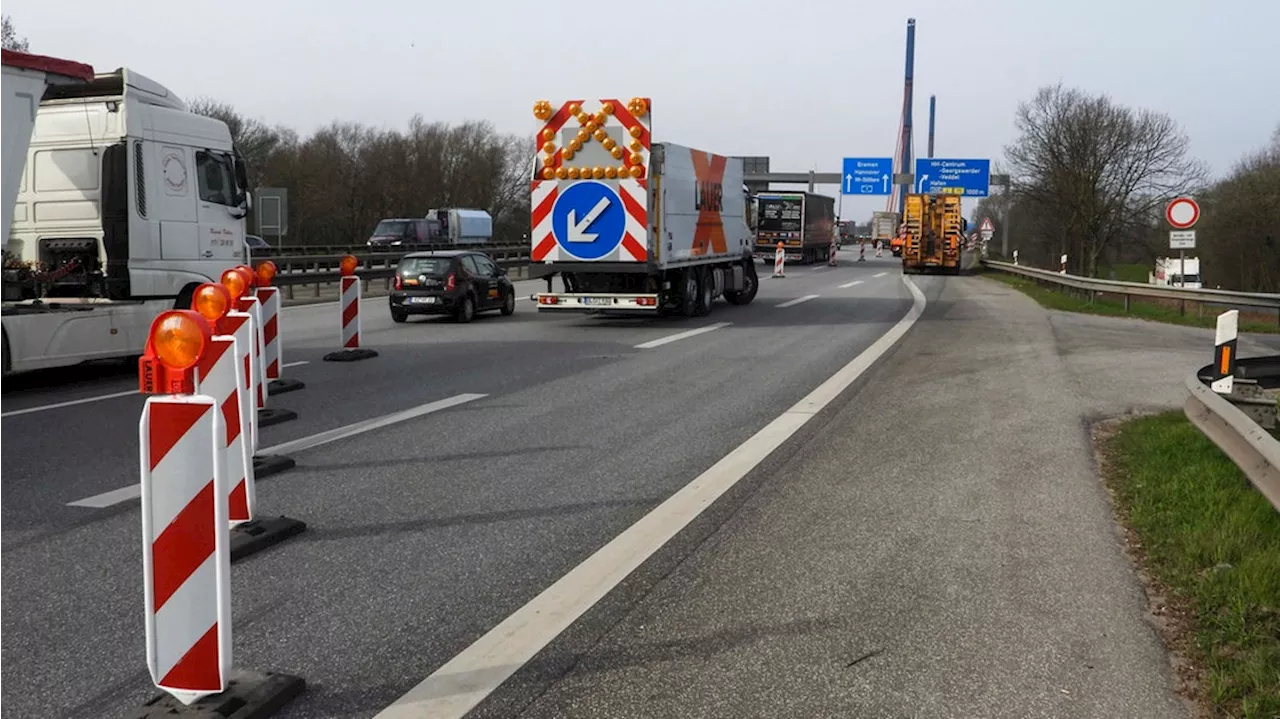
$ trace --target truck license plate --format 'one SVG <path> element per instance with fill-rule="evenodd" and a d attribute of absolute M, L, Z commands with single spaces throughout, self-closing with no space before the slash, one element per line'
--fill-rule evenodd
<path fill-rule="evenodd" d="M 603 306 L 612 304 L 612 298 L 596 297 L 587 297 L 583 299 L 585 305 L 599 305 Z"/>

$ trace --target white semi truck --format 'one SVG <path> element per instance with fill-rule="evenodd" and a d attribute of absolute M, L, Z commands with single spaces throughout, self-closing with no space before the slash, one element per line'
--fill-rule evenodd
<path fill-rule="evenodd" d="M 540 312 L 708 315 L 717 296 L 735 305 L 753 301 L 759 286 L 752 252 L 753 234 L 747 223 L 751 196 L 745 186 L 742 160 L 651 139 L 649 99 L 633 97 L 626 105 L 615 99 L 568 101 L 554 108 L 548 101 L 535 102 L 534 113 L 541 124 L 537 138 L 539 150 L 532 180 L 532 271 L 546 277 L 547 291 L 531 296 Z M 553 292 L 556 274 L 562 278 L 564 292 Z"/>
<path fill-rule="evenodd" d="M 203 282 L 217 282 L 225 269 L 249 262 L 244 219 L 250 207 L 244 162 L 234 148 L 228 127 L 220 121 L 189 112 L 182 100 L 163 86 L 126 68 L 99 75 L 77 63 L 5 50 L 4 55 L 3 172 L 6 215 L 2 313 L 4 373 L 72 365 L 91 360 L 132 357 L 141 354 L 151 322 L 164 309 L 189 307 L 193 289 Z"/>
<path fill-rule="evenodd" d="M 1200 262 L 1198 257 L 1181 258 L 1177 257 L 1160 257 L 1156 259 L 1154 272 L 1149 272 L 1149 284 L 1200 289 L 1203 287 L 1200 275 Z"/>

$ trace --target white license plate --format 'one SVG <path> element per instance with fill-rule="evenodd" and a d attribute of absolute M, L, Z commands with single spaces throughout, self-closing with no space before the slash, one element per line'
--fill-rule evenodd
<path fill-rule="evenodd" d="M 438 298 L 434 297 L 410 297 L 408 299 L 411 304 L 434 304 Z"/>
<path fill-rule="evenodd" d="M 592 297 L 583 298 L 584 305 L 599 305 L 603 306 L 612 305 L 612 298 Z"/>

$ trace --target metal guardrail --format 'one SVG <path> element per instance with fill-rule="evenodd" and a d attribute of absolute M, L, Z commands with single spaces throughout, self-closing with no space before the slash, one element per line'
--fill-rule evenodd
<path fill-rule="evenodd" d="M 287 256 L 261 256 L 252 258 L 252 265 L 269 260 L 277 265 L 278 273 L 272 283 L 284 289 L 286 299 L 295 299 L 295 287 L 311 285 L 315 297 L 320 297 L 323 285 L 337 283 L 341 276 L 339 266 L 343 257 L 349 254 L 357 257 L 360 263 L 355 273 L 367 282 L 379 279 L 384 281 L 385 289 L 389 290 L 396 264 L 407 254 L 425 251 L 467 249 L 482 252 L 487 255 L 497 264 L 505 269 L 524 266 L 530 263 L 530 248 L 527 243 L 518 246 L 458 245 L 427 246 L 406 252 L 371 252 L 367 250 L 326 254 Z"/>
<path fill-rule="evenodd" d="M 1184 403 L 1184 414 L 1195 425 L 1239 467 L 1254 486 L 1280 512 L 1280 441 L 1247 415 L 1228 398 L 1211 390 L 1207 384 L 1207 378 L 1213 367 L 1206 367 L 1186 379 L 1188 395 Z M 1236 378 L 1254 378 L 1261 386 L 1280 387 L 1280 355 L 1236 360 Z"/>
<path fill-rule="evenodd" d="M 1126 312 L 1130 309 L 1130 298 L 1135 296 L 1196 302 L 1213 305 L 1270 309 L 1276 310 L 1280 323 L 1280 294 L 1240 292 L 1221 290 L 1184 288 L 1089 278 L 992 260 L 982 260 L 982 266 L 1048 283 L 1094 293 L 1116 294 L 1124 296 Z"/>

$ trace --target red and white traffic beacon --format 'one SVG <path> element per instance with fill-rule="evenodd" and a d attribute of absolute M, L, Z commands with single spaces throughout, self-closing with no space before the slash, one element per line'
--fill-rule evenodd
<path fill-rule="evenodd" d="M 340 262 L 340 334 L 342 349 L 325 355 L 323 359 L 327 361 L 353 361 L 366 359 L 378 356 L 377 352 L 360 346 L 362 338 L 362 324 L 360 315 L 361 303 L 361 279 L 355 274 L 359 261 L 354 255 L 345 255 Z"/>
<path fill-rule="evenodd" d="M 250 715 L 263 716 L 300 694 L 306 684 L 299 676 L 232 669 L 231 544 L 227 451 L 228 426 L 224 418 L 224 399 L 202 392 L 201 383 L 236 386 L 235 380 L 217 379 L 229 363 L 205 358 L 219 342 L 205 316 L 194 310 L 167 310 L 153 321 L 139 366 L 139 389 L 147 396 L 139 424 L 146 661 L 153 683 L 167 694 L 145 704 L 143 717 L 207 716 L 232 703 Z M 192 302 L 211 315 L 220 303 L 231 301 L 213 285 L 203 285 Z"/>
<path fill-rule="evenodd" d="M 297 413 L 290 410 L 270 409 L 265 406 L 267 397 L 261 305 L 253 290 L 258 277 L 251 268 L 241 265 L 226 271 L 222 275 L 221 282 L 232 293 L 235 310 L 248 314 L 251 318 L 250 340 L 247 349 L 250 359 L 249 365 L 252 405 L 255 409 L 255 427 L 269 426 L 297 418 Z M 258 435 L 255 430 L 254 450 L 258 449 Z"/>
<path fill-rule="evenodd" d="M 274 262 L 267 260 L 257 265 L 255 270 L 256 278 L 256 295 L 262 308 L 263 324 L 263 348 L 267 395 L 272 396 L 305 388 L 305 384 L 295 379 L 285 379 L 282 375 L 284 361 L 280 326 L 282 302 L 280 289 L 271 285 L 279 269 Z"/>

